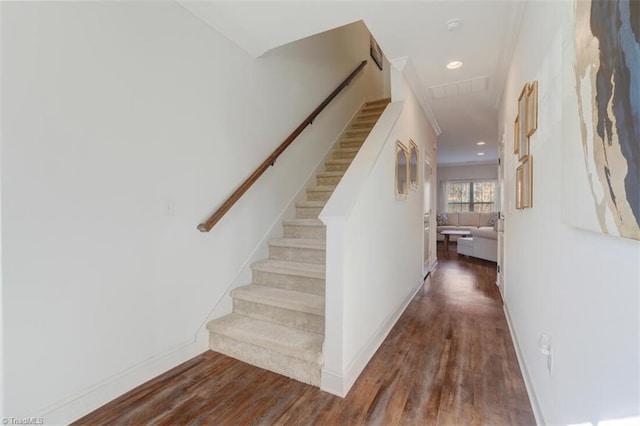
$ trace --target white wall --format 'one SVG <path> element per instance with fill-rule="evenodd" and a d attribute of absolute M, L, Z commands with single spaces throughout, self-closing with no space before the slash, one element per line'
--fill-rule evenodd
<path fill-rule="evenodd" d="M 2 349 L 0 349 L 0 419 L 5 417 L 4 403 L 5 399 L 4 386 L 4 339 L 3 335 L 4 327 L 0 327 L 0 342 L 2 342 Z M 3 323 L 4 313 L 3 295 L 4 293 L 3 287 L 2 252 L 2 202 L 2 198 L 0 195 L 0 323 Z M 3 107 L 3 102 L 0 102 L 0 129 L 2 129 L 3 125 L 2 121 L 3 117 L 2 111 Z M 2 151 L 1 147 L 2 139 L 0 135 L 0 165 L 2 162 Z M 2 69 L 2 61 L 0 57 L 0 81 L 1 83 Z M 0 22 L 2 22 L 3 9 L 0 6 Z M 2 96 L 2 85 L 0 82 L 0 100 Z M 2 175 L 0 172 L 0 188 L 2 188 Z M 0 36 L 0 44 L 1 42 L 1 34 Z"/>
<path fill-rule="evenodd" d="M 392 86 L 396 82 L 402 84 L 399 89 L 392 87 L 392 92 L 402 94 L 395 96 L 374 128 L 319 217 L 327 224 L 327 255 L 325 357 L 322 375 L 322 389 L 338 395 L 345 395 L 384 339 L 422 282 L 423 224 L 423 182 L 420 178 L 419 189 L 411 190 L 406 200 L 397 200 L 394 192 L 396 139 L 408 146 L 410 138 L 419 146 L 419 164 L 423 164 L 424 155 L 428 155 L 431 163 L 435 164 L 435 134 L 406 80 L 392 77 Z M 435 246 L 435 226 L 432 226 L 434 234 L 431 239 Z M 402 75 L 400 71 L 391 70 L 396 74 Z"/>
<path fill-rule="evenodd" d="M 453 180 L 480 179 L 493 179 L 497 180 L 498 176 L 498 169 L 497 164 L 493 163 L 491 164 L 450 165 L 438 165 L 438 186 L 437 186 L 439 194 L 438 199 L 438 212 L 445 211 L 445 192 L 444 185 L 446 181 Z"/>
<path fill-rule="evenodd" d="M 201 327 L 220 297 L 229 312 L 228 288 L 241 279 L 247 262 L 365 97 L 381 98 L 380 72 L 371 68 L 353 82 L 209 234 L 199 233 L 195 227 L 364 59 L 368 58 L 369 36 L 361 23 L 276 49 L 256 61 L 176 3 L 3 3 L 2 8 L 2 237 L 5 382 L 5 416 L 44 415 L 47 422 L 66 423 L 206 348 L 206 332 Z"/>
<path fill-rule="evenodd" d="M 640 415 L 640 244 L 636 241 L 611 237 L 573 227 L 562 221 L 563 155 L 582 155 L 573 77 L 573 2 L 527 2 L 517 43 L 500 109 L 500 133 L 513 134 L 513 124 L 517 111 L 517 99 L 524 83 L 537 79 L 539 83 L 539 119 L 537 132 L 532 136 L 530 148 L 534 170 L 533 208 L 522 211 L 514 210 L 514 173 L 517 161 L 512 153 L 513 141 L 509 139 L 505 154 L 507 216 L 506 220 L 505 303 L 530 392 L 541 424 L 575 424 Z M 552 375 L 547 371 L 547 358 L 538 352 L 538 343 L 542 333 L 551 335 L 553 354 Z M 563 102 L 570 106 L 563 111 Z"/>
<path fill-rule="evenodd" d="M 476 179 L 497 179 L 498 175 L 497 176 L 498 171 L 497 164 L 494 163 L 490 164 L 485 164 L 463 165 L 454 166 L 440 165 L 437 166 L 438 170 L 438 176 L 440 181 L 453 180 Z"/>

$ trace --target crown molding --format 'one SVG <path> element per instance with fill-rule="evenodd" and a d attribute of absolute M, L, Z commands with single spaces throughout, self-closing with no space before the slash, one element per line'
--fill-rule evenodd
<path fill-rule="evenodd" d="M 506 23 L 503 27 L 503 38 L 509 41 L 504 44 L 499 56 L 496 76 L 492 83 L 496 86 L 492 96 L 491 103 L 495 108 L 499 108 L 503 93 L 508 72 L 514 53 L 519 33 L 519 29 L 521 22 L 525 5 L 525 2 L 516 1 L 518 2 L 505 2 L 505 7 L 509 7 L 510 9 Z"/>
<path fill-rule="evenodd" d="M 421 107 L 437 136 L 439 136 L 442 132 L 435 115 L 427 98 L 425 92 L 425 90 L 415 69 L 409 57 L 405 56 L 406 57 L 400 57 L 389 61 L 391 65 L 403 74 L 416 97 Z"/>

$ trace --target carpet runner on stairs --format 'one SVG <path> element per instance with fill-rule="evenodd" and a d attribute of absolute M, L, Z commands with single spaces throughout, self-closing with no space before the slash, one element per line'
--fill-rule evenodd
<path fill-rule="evenodd" d="M 325 241 L 325 225 L 317 218 L 373 127 L 389 102 L 389 98 L 366 103 L 332 153 L 332 159 L 325 161 L 325 171 L 316 174 L 316 185 L 307 189 L 307 200 L 296 203 L 296 218 L 283 221 L 283 237 L 269 241 L 269 258 L 252 264 L 252 283 L 235 289 L 230 293 L 233 300 L 233 313 L 207 323 L 210 334 L 210 349 L 248 363 L 316 386 L 320 386 L 320 374 L 323 362 L 322 347 L 324 339 L 325 315 L 324 307 L 326 246 Z"/>

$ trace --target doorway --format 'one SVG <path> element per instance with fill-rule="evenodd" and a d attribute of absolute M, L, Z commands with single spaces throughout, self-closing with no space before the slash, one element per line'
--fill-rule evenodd
<path fill-rule="evenodd" d="M 504 230 L 505 208 L 505 172 L 504 161 L 506 132 L 503 132 L 503 136 L 498 146 L 498 200 L 497 204 L 498 216 L 498 228 L 497 243 L 498 247 L 497 264 L 497 279 L 496 283 L 498 286 L 502 297 L 505 298 L 504 260 L 505 246 Z"/>
<path fill-rule="evenodd" d="M 431 210 L 432 197 L 431 184 L 432 169 L 429 161 L 425 159 L 424 164 L 424 183 L 423 187 L 424 195 L 423 193 L 424 205 L 424 234 L 423 257 L 423 276 L 425 277 L 430 271 L 432 255 L 431 250 Z"/>

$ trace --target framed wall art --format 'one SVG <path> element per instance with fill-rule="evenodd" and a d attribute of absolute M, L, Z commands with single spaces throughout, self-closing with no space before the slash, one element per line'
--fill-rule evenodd
<path fill-rule="evenodd" d="M 538 119 L 538 81 L 536 80 L 530 84 L 527 92 L 526 99 L 527 123 L 527 131 L 526 133 L 528 137 L 532 135 L 537 129 Z"/>
<path fill-rule="evenodd" d="M 518 160 L 521 161 L 529 154 L 529 139 L 527 133 L 528 116 L 527 109 L 527 95 L 529 91 L 529 84 L 526 82 L 518 99 L 518 143 L 519 141 L 518 150 Z"/>
<path fill-rule="evenodd" d="M 520 136 L 520 116 L 518 115 L 515 120 L 514 125 L 514 154 L 518 155 L 519 150 L 520 142 L 519 134 Z"/>
<path fill-rule="evenodd" d="M 640 67 L 629 64 L 637 64 L 640 41 L 637 10 L 630 6 L 633 2 L 603 2 L 588 0 L 575 1 L 575 27 L 573 45 L 565 48 L 572 57 L 574 68 L 574 84 L 565 86 L 563 109 L 577 113 L 578 122 L 567 130 L 567 146 L 563 152 L 563 166 L 567 171 L 563 176 L 563 214 L 568 223 L 574 226 L 624 238 L 640 240 L 640 163 L 638 130 L 640 126 L 640 104 L 638 96 L 637 84 L 640 80 Z"/>
<path fill-rule="evenodd" d="M 396 199 L 401 200 L 407 199 L 409 183 L 408 185 L 409 167 L 409 152 L 406 146 L 399 141 L 396 141 L 395 166 L 395 191 Z"/>
<path fill-rule="evenodd" d="M 519 165 L 516 169 L 515 176 L 515 200 L 516 209 L 522 209 L 522 172 L 523 166 Z"/>
<path fill-rule="evenodd" d="M 417 191 L 419 184 L 418 178 L 419 174 L 419 151 L 417 146 L 413 140 L 409 140 L 409 178 L 410 188 Z"/>
<path fill-rule="evenodd" d="M 370 55 L 380 70 L 384 69 L 383 68 L 383 55 L 381 50 L 379 46 L 372 36 L 370 38 Z"/>
<path fill-rule="evenodd" d="M 521 170 L 521 209 L 529 208 L 533 208 L 533 160 L 531 155 L 527 155 L 520 166 Z"/>

